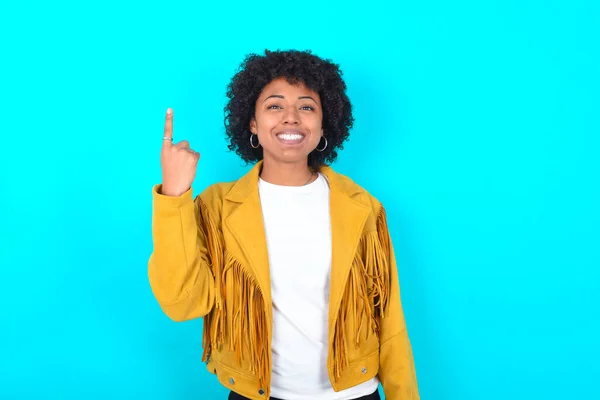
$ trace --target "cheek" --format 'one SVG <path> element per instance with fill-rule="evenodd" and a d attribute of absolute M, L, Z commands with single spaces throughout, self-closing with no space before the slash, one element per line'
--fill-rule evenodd
<path fill-rule="evenodd" d="M 307 115 L 303 122 L 305 126 L 309 127 L 312 132 L 320 134 L 320 133 L 322 126 L 322 116 L 319 114 L 310 114 L 308 115 Z"/>
<path fill-rule="evenodd" d="M 311 129 L 313 136 L 317 137 L 317 140 L 319 140 L 323 132 L 322 129 L 322 122 L 320 118 L 313 122 Z"/>
<path fill-rule="evenodd" d="M 266 133 L 270 131 L 273 127 L 277 125 L 278 121 L 277 115 L 265 113 L 263 114 L 257 115 L 256 119 L 258 130 L 263 132 L 261 133 Z"/>
<path fill-rule="evenodd" d="M 313 129 L 310 137 L 309 146 L 314 148 L 317 147 L 321 140 L 322 136 L 322 132 L 320 128 L 320 125 L 314 127 L 314 131 Z"/>

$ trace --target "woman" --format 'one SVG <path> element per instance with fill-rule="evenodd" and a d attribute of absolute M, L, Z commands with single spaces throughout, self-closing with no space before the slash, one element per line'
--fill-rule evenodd
<path fill-rule="evenodd" d="M 249 55 L 229 84 L 225 123 L 230 149 L 255 166 L 236 182 L 212 184 L 194 199 L 191 190 L 199 157 L 186 140 L 173 145 L 171 109 L 167 112 L 161 156 L 162 183 L 153 188 L 153 252 L 149 261 L 149 277 L 153 293 L 166 314 L 176 322 L 204 317 L 204 362 L 230 392 L 229 399 L 379 399 L 378 386 L 381 382 L 388 400 L 419 400 L 414 362 L 402 310 L 396 265 L 382 205 L 362 188 L 327 165 L 335 159 L 354 122 L 339 66 L 305 51 L 267 52 L 263 55 Z"/>

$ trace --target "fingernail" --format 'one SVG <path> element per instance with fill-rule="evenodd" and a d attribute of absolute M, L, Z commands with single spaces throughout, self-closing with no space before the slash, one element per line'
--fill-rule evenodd
<path fill-rule="evenodd" d="M 170 108 L 167 109 L 167 114 L 171 114 L 172 113 L 172 109 Z"/>

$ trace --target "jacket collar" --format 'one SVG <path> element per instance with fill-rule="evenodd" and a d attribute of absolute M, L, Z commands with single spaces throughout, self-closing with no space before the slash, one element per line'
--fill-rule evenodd
<path fill-rule="evenodd" d="M 337 173 L 330 166 L 324 166 L 318 171 L 325 175 L 329 183 L 330 189 L 330 209 L 332 244 L 331 286 L 330 295 L 330 325 L 337 312 L 343 293 L 343 289 L 359 243 L 364 225 L 370 213 L 370 208 L 356 200 L 357 195 L 364 192 L 360 187 L 348 179 Z M 239 179 L 225 196 L 225 200 L 241 204 L 226 218 L 225 224 L 232 233 L 249 262 L 249 267 L 261 288 L 267 307 L 271 304 L 270 275 L 266 239 L 258 188 L 258 180 L 262 165 L 261 160 L 249 172 Z M 332 328 L 329 333 L 334 333 Z"/>
<path fill-rule="evenodd" d="M 261 160 L 236 182 L 226 195 L 224 199 L 235 202 L 242 203 L 256 192 L 258 192 L 258 179 L 264 162 Z M 318 171 L 325 175 L 330 185 L 330 189 L 346 196 L 352 197 L 362 191 L 357 185 L 346 181 L 343 176 L 334 171 L 330 166 L 321 166 Z"/>

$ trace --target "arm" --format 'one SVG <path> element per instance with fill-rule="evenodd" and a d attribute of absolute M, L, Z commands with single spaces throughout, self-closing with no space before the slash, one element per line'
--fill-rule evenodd
<path fill-rule="evenodd" d="M 205 222 L 199 210 L 199 205 L 193 200 L 191 188 L 180 196 L 166 196 L 161 194 L 161 184 L 153 187 L 152 235 L 154 247 L 148 263 L 148 272 L 150 284 L 154 295 L 165 314 L 174 321 L 184 321 L 205 316 L 213 308 L 215 293 L 214 280 L 208 255 Z"/>
<path fill-rule="evenodd" d="M 388 252 L 390 287 L 387 308 L 381 321 L 380 342 L 380 366 L 379 375 L 384 391 L 387 400 L 419 400 L 420 398 L 412 350 L 406 327 L 401 301 L 398 272 L 393 248 L 387 227 L 387 223 L 384 210 L 382 211 L 378 225 L 379 236 L 383 246 Z"/>

